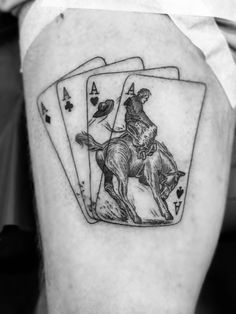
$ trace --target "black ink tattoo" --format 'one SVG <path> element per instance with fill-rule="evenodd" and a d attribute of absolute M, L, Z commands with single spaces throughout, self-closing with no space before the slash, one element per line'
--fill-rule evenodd
<path fill-rule="evenodd" d="M 85 106 L 77 101 L 76 97 L 73 97 L 73 88 L 63 86 L 60 98 L 57 91 L 58 101 L 62 103 L 60 110 L 66 133 L 65 137 L 69 143 L 68 148 L 72 156 L 71 160 L 75 166 L 78 189 L 74 187 L 73 183 L 62 162 L 59 153 L 57 153 L 75 196 L 86 219 L 90 223 L 102 221 L 117 224 L 142 227 L 149 226 L 164 226 L 176 224 L 181 220 L 183 213 L 188 186 L 190 168 L 202 109 L 205 98 L 206 88 L 205 83 L 180 80 L 180 74 L 178 68 L 174 67 L 157 68 L 162 71 L 167 77 L 147 75 L 144 70 L 137 74 L 127 73 L 121 89 L 111 97 L 104 98 L 100 86 L 93 80 L 86 94 L 87 116 L 77 116 L 73 118 L 73 114 L 78 106 Z M 188 156 L 189 162 L 187 167 L 181 161 L 181 157 L 176 153 L 167 135 L 168 140 L 159 138 L 159 133 L 163 134 L 163 129 L 168 127 L 168 118 L 164 126 L 147 111 L 152 96 L 158 97 L 157 86 L 171 86 L 171 84 L 184 87 L 184 91 L 189 85 L 199 88 L 199 110 L 196 115 L 195 131 L 192 135 L 192 148 Z M 87 147 L 89 166 L 89 172 L 86 179 L 81 179 L 80 174 L 76 166 L 76 156 L 74 152 L 74 144 L 82 153 Z M 71 128 L 63 116 L 62 109 L 78 123 L 83 119 L 87 119 L 87 127 L 78 132 L 75 128 Z M 49 126 L 52 122 L 52 113 L 42 101 L 38 107 L 42 120 Z M 143 214 L 138 206 L 138 195 L 148 195 L 151 205 L 143 203 L 143 206 L 150 207 L 148 214 Z M 89 189 L 87 181 L 91 180 L 91 172 L 94 168 L 96 173 L 96 179 L 99 183 L 97 194 L 92 196 L 91 185 Z M 106 133 L 107 140 L 103 140 L 101 134 L 96 134 L 96 127 Z M 49 133 L 51 129 L 45 127 L 51 140 L 53 133 Z M 175 72 L 173 79 L 167 76 Z M 137 87 L 139 80 L 145 82 Z M 126 72 L 117 72 L 113 75 L 119 75 Z M 95 129 L 95 133 L 90 133 L 91 128 Z M 152 109 L 156 101 L 151 101 Z M 89 160 L 94 160 L 92 168 Z M 88 106 L 92 108 L 88 115 Z M 155 88 L 151 85 L 152 77 Z M 135 75 L 134 80 L 128 79 Z M 74 132 L 69 134 L 68 129 Z"/>

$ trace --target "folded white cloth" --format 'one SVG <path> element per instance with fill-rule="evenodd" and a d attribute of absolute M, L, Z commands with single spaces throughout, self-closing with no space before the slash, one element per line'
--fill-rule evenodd
<path fill-rule="evenodd" d="M 236 21 L 236 5 L 235 0 L 199 0 L 195 1 L 187 0 L 40 0 L 42 6 L 51 7 L 72 8 L 100 9 L 105 10 L 128 11 L 158 13 L 178 14 L 183 15 L 208 16 L 219 17 Z"/>
<path fill-rule="evenodd" d="M 211 16 L 223 18 L 236 21 L 236 11 L 235 7 L 236 5 L 235 0 L 200 0 L 196 1 L 184 0 L 162 0 L 164 1 L 156 0 L 110 0 L 40 0 L 41 6 L 68 8 L 82 8 L 93 9 L 120 10 L 131 11 L 165 13 L 167 11 L 171 14 L 206 16 Z M 0 10 L 5 11 L 9 11 L 21 4 L 31 0 L 0 0 Z"/>

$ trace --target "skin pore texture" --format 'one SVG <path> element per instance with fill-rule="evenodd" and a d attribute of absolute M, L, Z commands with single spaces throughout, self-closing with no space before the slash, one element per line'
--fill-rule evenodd
<path fill-rule="evenodd" d="M 29 137 L 36 194 L 38 215 L 43 252 L 49 313 L 99 313 L 103 314 L 164 313 L 193 313 L 201 287 L 214 252 L 221 226 L 224 210 L 228 179 L 234 124 L 234 115 L 223 89 L 206 63 L 203 55 L 176 27 L 166 15 L 70 9 L 45 28 L 35 40 L 27 53 L 23 66 Z M 186 111 L 181 107 L 167 107 L 161 106 L 160 112 L 149 111 L 159 98 L 160 92 L 155 86 L 166 83 L 152 74 L 147 78 L 143 78 L 142 74 L 130 75 L 126 82 L 134 82 L 138 87 L 135 92 L 150 85 L 151 96 L 143 106 L 144 112 L 152 122 L 157 120 L 157 142 L 165 133 L 168 140 L 163 142 L 173 156 L 178 171 L 182 171 L 181 183 L 188 179 L 188 185 L 183 185 L 186 196 L 182 218 L 174 224 L 167 218 L 167 224 L 142 227 L 135 226 L 130 207 L 126 204 L 124 212 L 128 217 L 128 222 L 116 224 L 108 222 L 98 213 L 99 218 L 91 216 L 97 223 L 88 223 L 79 207 L 44 126 L 37 103 L 38 96 L 51 84 L 83 63 L 98 56 L 104 57 L 107 64 L 133 57 L 141 57 L 146 69 L 173 66 L 179 69 L 181 80 L 187 82 L 194 81 L 201 94 L 201 115 L 199 120 L 193 117 L 194 110 L 190 105 Z M 147 147 L 138 159 L 138 163 L 145 163 L 148 179 L 154 172 L 147 167 L 155 164 L 147 162 L 156 156 L 156 152 L 167 152 L 159 143 L 153 150 L 153 156 L 149 155 L 151 147 Z M 195 142 L 187 140 L 194 122 Z M 194 103 L 197 92 L 189 95 L 186 103 Z M 64 138 L 59 137 L 59 131 L 57 141 L 59 149 L 65 145 Z M 156 198 L 163 203 L 157 208 L 165 210 L 164 201 L 157 192 Z M 101 135 L 95 133 L 94 137 L 99 144 L 104 144 Z M 82 93 L 86 94 L 82 89 L 76 90 L 76 82 L 70 93 Z M 91 152 L 90 159 L 97 168 L 95 153 Z M 184 98 L 188 97 L 179 89 L 177 97 Z M 191 146 L 194 153 L 188 157 L 185 153 Z M 82 124 L 84 117 L 78 117 L 78 128 Z M 148 204 L 139 200 L 140 207 L 145 208 Z M 138 197 L 140 190 L 134 190 L 133 197 Z M 132 145 L 133 138 L 130 134 L 127 140 Z M 63 90 L 64 83 L 59 83 L 57 88 Z M 178 123 L 184 115 L 183 124 L 180 128 Z M 85 144 L 80 152 L 88 152 Z M 112 200 L 111 196 L 105 191 L 104 196 Z M 129 95 L 121 101 L 122 105 L 128 96 L 132 99 L 133 95 Z M 171 86 L 166 96 L 173 93 Z M 71 99 L 71 104 L 76 105 L 76 99 Z M 133 201 L 128 193 L 128 204 Z M 77 134 L 88 131 L 78 129 Z M 129 178 L 129 183 L 139 179 Z M 80 162 L 85 165 L 88 157 Z M 138 146 L 131 151 L 136 154 Z M 90 185 L 95 186 L 95 178 Z M 191 169 L 188 167 L 191 158 Z M 174 194 L 174 190 L 166 201 Z M 136 219 L 136 225 L 141 222 Z M 82 147 L 77 143 L 75 147 Z"/>

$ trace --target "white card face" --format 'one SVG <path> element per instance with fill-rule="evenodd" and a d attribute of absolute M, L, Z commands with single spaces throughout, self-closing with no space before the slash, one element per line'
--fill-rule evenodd
<path fill-rule="evenodd" d="M 159 226 L 176 224 L 180 221 L 183 215 L 194 147 L 202 108 L 204 101 L 206 89 L 205 84 L 195 82 L 153 77 L 144 75 L 131 75 L 126 80 L 123 87 L 123 92 L 114 123 L 114 130 L 119 130 L 125 126 L 126 132 L 121 135 L 113 132 L 111 140 L 104 143 L 100 138 L 98 142 L 102 148 L 97 155 L 91 155 L 91 159 L 97 162 L 97 173 L 100 169 L 101 179 L 100 188 L 95 206 L 95 210 L 100 219 L 107 222 L 139 226 Z M 143 88 L 151 93 L 145 103 L 141 105 L 140 95 Z M 156 126 L 157 135 L 154 131 Z"/>
<path fill-rule="evenodd" d="M 126 79 L 130 74 L 135 73 L 167 78 L 179 79 L 179 70 L 175 67 L 164 67 L 162 68 L 158 68 L 124 72 L 117 73 L 117 72 L 105 74 L 99 74 L 90 76 L 87 82 L 87 101 L 88 123 L 88 134 L 101 143 L 103 143 L 110 139 L 111 133 L 107 127 L 108 126 L 113 126 L 117 112 L 122 91 L 122 88 Z M 90 158 L 89 157 L 90 165 L 90 173 L 88 177 L 90 181 L 91 196 L 92 204 L 95 205 L 100 183 L 101 171 L 93 155 L 93 152 L 89 152 Z M 93 102 L 96 98 L 100 99 L 96 102 Z M 94 93 L 92 92 L 94 87 Z M 125 128 L 124 124 L 122 128 Z"/>
<path fill-rule="evenodd" d="M 107 65 L 105 59 L 101 57 L 96 57 L 94 58 L 88 62 L 84 65 L 85 69 L 82 71 L 84 72 L 97 68 Z M 62 79 L 64 80 L 65 79 L 75 75 L 81 74 L 81 72 L 80 65 L 79 67 L 73 70 L 61 78 Z M 86 68 L 85 66 L 86 64 Z"/>
<path fill-rule="evenodd" d="M 59 82 L 57 86 L 59 105 L 61 111 L 68 140 L 68 145 L 73 161 L 72 167 L 75 169 L 77 178 L 76 182 L 79 182 L 80 190 L 80 195 L 82 196 L 85 210 L 90 217 L 98 218 L 93 211 L 91 205 L 89 180 L 88 177 L 89 170 L 88 151 L 76 142 L 76 134 L 87 131 L 87 117 L 86 94 L 86 82 L 89 76 L 100 73 L 108 73 L 111 71 L 138 70 L 144 67 L 142 59 L 135 57 L 136 58 L 131 58 L 102 67 L 95 69 L 79 75 L 74 76 Z M 99 101 L 95 98 L 94 103 Z"/>
<path fill-rule="evenodd" d="M 73 166 L 73 160 L 70 152 L 69 145 L 63 122 L 60 108 L 58 102 L 56 87 L 56 82 L 51 85 L 43 92 L 39 96 L 37 100 L 37 104 L 38 108 L 41 118 L 50 140 L 54 148 L 63 169 L 74 194 L 79 205 L 88 222 L 94 222 L 95 220 L 88 215 L 84 208 L 84 204 L 81 198 L 80 194 L 80 190 L 75 170 Z M 94 68 L 100 67 L 105 65 L 104 58 L 97 57 L 89 61 L 76 68 L 74 71 L 70 72 L 70 75 L 74 73 L 82 73 L 90 70 Z"/>

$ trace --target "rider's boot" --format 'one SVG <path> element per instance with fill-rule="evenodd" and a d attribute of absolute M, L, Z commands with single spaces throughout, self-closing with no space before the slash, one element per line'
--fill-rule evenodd
<path fill-rule="evenodd" d="M 147 154 L 148 156 L 152 156 L 157 150 L 157 144 L 155 143 L 153 143 L 150 148 Z"/>
<path fill-rule="evenodd" d="M 164 218 L 165 216 L 166 221 L 170 221 L 174 219 L 173 218 L 172 214 L 168 211 L 164 213 Z"/>
<path fill-rule="evenodd" d="M 140 147 L 137 147 L 136 150 L 138 159 L 142 159 L 145 160 L 146 156 L 146 154 L 144 150 Z M 145 153 L 145 157 L 144 155 Z"/>
<path fill-rule="evenodd" d="M 145 151 L 141 151 L 140 153 L 142 161 L 143 160 L 147 159 L 146 158 L 146 152 Z"/>

